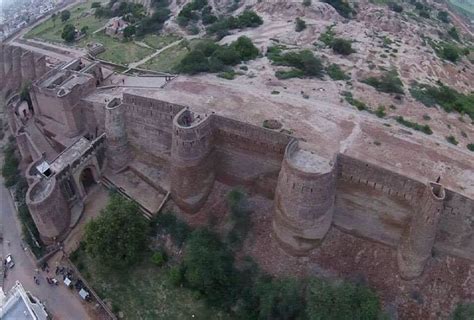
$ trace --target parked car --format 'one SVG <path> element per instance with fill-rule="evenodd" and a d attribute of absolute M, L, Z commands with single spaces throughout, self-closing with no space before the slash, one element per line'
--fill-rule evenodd
<path fill-rule="evenodd" d="M 11 254 L 10 254 L 6 257 L 5 262 L 6 267 L 10 269 L 14 267 L 15 263 Z"/>

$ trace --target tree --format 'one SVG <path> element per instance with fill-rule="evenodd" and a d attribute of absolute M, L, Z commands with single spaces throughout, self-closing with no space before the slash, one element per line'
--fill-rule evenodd
<path fill-rule="evenodd" d="M 185 270 L 184 277 L 190 287 L 204 294 L 209 304 L 216 306 L 229 306 L 233 304 L 237 291 L 237 274 L 234 268 L 234 257 L 227 249 L 216 234 L 206 229 L 198 229 L 192 233 L 186 245 L 183 263 Z"/>
<path fill-rule="evenodd" d="M 444 11 L 439 11 L 437 15 L 438 19 L 443 22 L 445 23 L 449 23 L 450 21 L 449 15 L 448 12 Z"/>
<path fill-rule="evenodd" d="M 69 10 L 65 10 L 61 12 L 61 21 L 64 22 L 68 20 L 69 20 L 69 19 L 71 15 Z"/>
<path fill-rule="evenodd" d="M 354 52 L 351 42 L 348 40 L 347 40 L 340 38 L 335 38 L 331 44 L 333 51 L 339 54 L 345 55 L 349 55 Z"/>
<path fill-rule="evenodd" d="M 255 47 L 251 39 L 247 37 L 243 36 L 241 36 L 236 41 L 231 44 L 231 47 L 237 51 L 241 61 L 246 61 L 255 59 L 258 56 L 259 52 L 258 48 Z M 239 63 L 240 61 L 236 62 Z"/>
<path fill-rule="evenodd" d="M 297 17 L 295 21 L 295 30 L 296 32 L 300 32 L 306 29 L 306 22 L 302 19 L 298 17 Z"/>
<path fill-rule="evenodd" d="M 312 2 L 311 0 L 303 0 L 303 6 L 307 7 L 311 6 Z"/>
<path fill-rule="evenodd" d="M 455 46 L 448 44 L 446 44 L 441 50 L 441 57 L 452 62 L 457 62 L 457 61 L 460 57 L 459 53 L 459 49 Z"/>
<path fill-rule="evenodd" d="M 55 27 L 55 25 L 57 18 L 57 14 L 55 13 L 53 13 L 51 17 L 53 22 L 53 26 Z"/>
<path fill-rule="evenodd" d="M 117 194 L 111 196 L 107 206 L 98 218 L 91 221 L 86 225 L 85 238 L 86 250 L 92 257 L 105 266 L 109 268 L 125 268 L 137 262 L 146 246 L 149 225 L 141 215 L 137 204 L 128 200 Z"/>
<path fill-rule="evenodd" d="M 259 301 L 258 314 L 258 319 L 301 319 L 304 311 L 304 300 L 302 296 L 302 288 L 301 284 L 298 280 L 290 278 L 276 279 L 260 278 L 255 285 L 256 295 Z"/>
<path fill-rule="evenodd" d="M 87 35 L 89 30 L 89 27 L 87 26 L 83 26 L 81 29 L 81 33 L 85 35 Z"/>
<path fill-rule="evenodd" d="M 343 283 L 338 285 L 329 283 L 319 279 L 312 279 L 309 283 L 306 290 L 306 299 L 307 303 L 306 312 L 308 320 L 331 319 L 343 319 L 374 320 L 379 319 L 380 313 L 380 304 L 376 295 L 368 288 L 358 285 L 354 285 L 347 283 Z"/>
<path fill-rule="evenodd" d="M 66 24 L 64 27 L 61 35 L 62 39 L 66 41 L 67 42 L 73 42 L 75 38 L 76 30 L 75 32 L 75 27 L 71 24 Z"/>
<path fill-rule="evenodd" d="M 448 34 L 454 39 L 459 42 L 460 40 L 459 34 L 456 28 L 454 27 L 453 27 L 448 30 Z"/>
<path fill-rule="evenodd" d="M 131 25 L 129 25 L 123 30 L 123 34 L 124 38 L 129 39 L 136 33 L 136 29 L 135 26 Z"/>
<path fill-rule="evenodd" d="M 101 3 L 99 2 L 92 2 L 91 7 L 92 8 L 97 8 L 101 7 Z"/>

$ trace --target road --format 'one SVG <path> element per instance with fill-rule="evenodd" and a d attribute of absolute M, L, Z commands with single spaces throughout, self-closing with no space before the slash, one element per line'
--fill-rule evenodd
<path fill-rule="evenodd" d="M 3 250 L 4 256 L 11 253 L 15 260 L 15 264 L 14 268 L 7 271 L 7 277 L 4 283 L 4 291 L 7 293 L 17 280 L 21 282 L 25 289 L 42 301 L 54 320 L 84 320 L 90 318 L 76 291 L 69 290 L 66 286 L 61 283 L 57 286 L 50 286 L 45 279 L 46 273 L 41 271 L 39 275 L 40 281 L 40 286 L 35 284 L 33 278 L 36 268 L 33 258 L 22 248 L 21 241 L 21 230 L 19 222 L 16 218 L 16 211 L 8 190 L 4 187 L 2 178 L 0 178 L 0 225 L 3 225 L 3 233 L 4 239 L 3 244 Z"/>

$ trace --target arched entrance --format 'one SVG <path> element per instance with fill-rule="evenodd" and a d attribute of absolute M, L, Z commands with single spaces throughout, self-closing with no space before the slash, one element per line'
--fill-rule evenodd
<path fill-rule="evenodd" d="M 97 184 L 96 180 L 95 179 L 93 170 L 89 167 L 86 167 L 81 173 L 80 177 L 80 181 L 83 187 L 85 194 L 88 194 L 92 187 Z"/>

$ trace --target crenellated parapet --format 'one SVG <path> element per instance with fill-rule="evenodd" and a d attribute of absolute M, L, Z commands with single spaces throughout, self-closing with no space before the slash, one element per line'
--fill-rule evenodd
<path fill-rule="evenodd" d="M 305 254 L 320 244 L 330 227 L 333 219 L 336 187 L 336 167 L 334 159 L 327 159 L 319 156 L 312 152 L 300 148 L 297 140 L 293 140 L 287 147 L 279 177 L 275 197 L 275 209 L 273 221 L 273 230 L 278 240 L 289 253 L 297 255 Z"/>
<path fill-rule="evenodd" d="M 200 209 L 206 200 L 213 187 L 215 179 L 215 162 L 213 150 L 213 132 L 211 118 L 203 115 L 198 115 L 193 113 L 187 109 L 184 109 L 177 114 L 173 121 L 173 128 L 171 154 L 171 195 L 178 205 L 185 211 L 189 213 L 193 213 Z"/>
<path fill-rule="evenodd" d="M 399 244 L 397 257 L 400 275 L 406 279 L 412 279 L 421 275 L 427 262 L 431 256 L 437 233 L 440 219 L 444 209 L 445 191 L 442 185 L 436 183 L 430 182 L 426 186 L 422 193 L 418 198 L 419 202 L 405 231 Z"/>
<path fill-rule="evenodd" d="M 125 108 L 120 99 L 112 99 L 107 105 L 105 109 L 105 130 L 107 138 L 107 166 L 114 171 L 118 171 L 126 167 L 132 158 L 132 154 L 127 135 L 125 119 Z"/>

